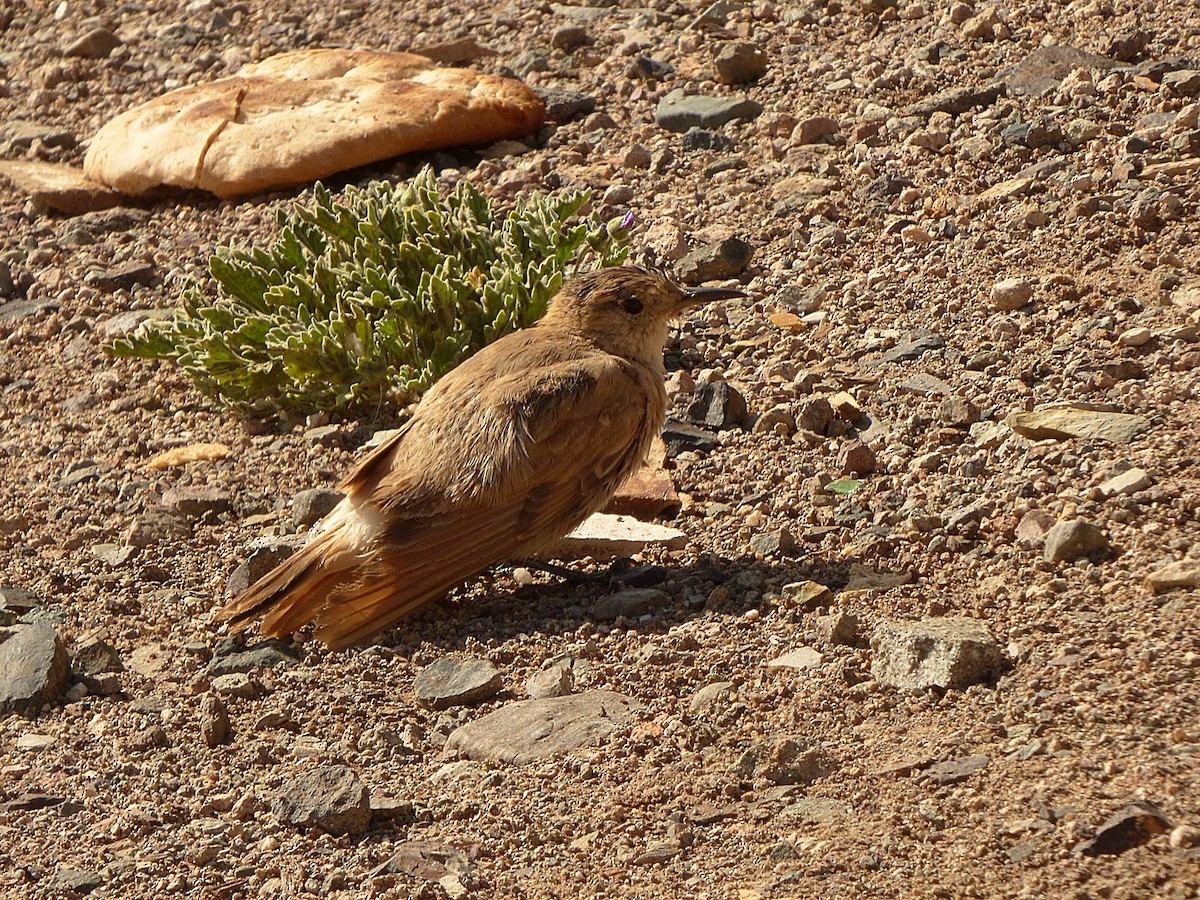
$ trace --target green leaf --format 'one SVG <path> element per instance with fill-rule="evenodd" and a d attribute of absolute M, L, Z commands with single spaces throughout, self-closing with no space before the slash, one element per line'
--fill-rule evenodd
<path fill-rule="evenodd" d="M 846 495 L 854 493 L 860 488 L 861 484 L 860 480 L 850 479 L 839 479 L 826 484 L 824 489 L 835 494 Z"/>

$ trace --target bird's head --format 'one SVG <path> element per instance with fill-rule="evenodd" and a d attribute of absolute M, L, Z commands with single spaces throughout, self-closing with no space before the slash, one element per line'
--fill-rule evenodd
<path fill-rule="evenodd" d="M 742 291 L 710 288 L 682 288 L 660 272 L 634 267 L 611 267 L 580 275 L 568 281 L 553 299 L 542 322 L 549 326 L 561 328 L 584 337 L 605 351 L 628 359 L 659 360 L 666 340 L 669 320 L 693 306 L 710 301 L 746 297 Z"/>

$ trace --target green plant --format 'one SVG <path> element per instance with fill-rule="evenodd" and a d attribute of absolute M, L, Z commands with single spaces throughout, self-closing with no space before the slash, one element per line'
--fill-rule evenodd
<path fill-rule="evenodd" d="M 318 183 L 312 205 L 278 213 L 281 235 L 271 248 L 219 248 L 209 265 L 219 293 L 212 299 L 194 279 L 183 283 L 181 311 L 173 318 L 149 323 L 105 348 L 115 356 L 175 360 L 204 394 L 249 415 L 332 411 L 414 401 L 440 376 L 492 340 L 538 320 L 565 277 L 576 271 L 621 263 L 626 256 L 630 217 L 606 225 L 595 212 L 582 221 L 576 216 L 590 197 L 585 190 L 533 197 L 500 218 L 479 189 L 463 181 L 443 198 L 431 169 L 426 168 L 407 184 L 374 183 L 365 188 L 348 187 L 340 204 Z"/>

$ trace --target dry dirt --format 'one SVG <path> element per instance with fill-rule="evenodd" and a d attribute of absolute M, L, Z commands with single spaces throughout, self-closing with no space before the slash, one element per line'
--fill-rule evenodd
<path fill-rule="evenodd" d="M 25 120 L 43 128 L 33 143 L 0 143 L 2 155 L 79 163 L 90 135 L 114 113 L 171 87 L 220 76 L 272 53 L 325 44 L 410 49 L 470 35 L 498 53 L 471 64 L 595 97 L 596 111 L 550 127 L 521 154 L 458 152 L 351 172 L 353 181 L 400 176 L 431 160 L 446 181 L 469 177 L 498 198 L 559 185 L 590 185 L 616 213 L 632 207 L 643 229 L 634 240 L 666 260 L 732 234 L 752 244 L 754 258 L 737 279 L 755 298 L 686 320 L 668 350 L 668 367 L 738 387 L 758 417 L 783 404 L 772 427 L 725 429 L 718 448 L 674 460 L 688 548 L 643 559 L 664 566 L 664 601 L 629 620 L 592 615 L 608 587 L 486 577 L 365 650 L 331 654 L 299 635 L 302 663 L 252 671 L 229 697 L 230 739 L 211 747 L 202 735 L 218 691 L 205 667 L 222 637 L 209 618 L 253 538 L 291 529 L 290 499 L 301 489 L 335 484 L 370 434 L 393 420 L 339 422 L 331 432 L 243 423 L 197 394 L 173 366 L 112 360 L 102 352 L 106 322 L 127 310 L 175 306 L 174 275 L 202 273 L 214 245 L 272 239 L 275 215 L 303 190 L 223 203 L 196 193 L 68 219 L 0 185 L 0 351 L 0 584 L 31 593 L 32 616 L 52 619 L 70 651 L 99 636 L 119 651 L 125 671 L 71 690 L 36 716 L 0 719 L 0 896 L 144 897 L 660 897 L 737 898 L 948 897 L 1200 898 L 1200 626 L 1196 587 L 1154 593 L 1145 578 L 1165 561 L 1200 557 L 1200 344 L 1200 136 L 1197 107 L 1200 26 L 1194 0 L 1006 0 L 995 7 L 899 0 L 734 3 L 722 26 L 699 21 L 695 2 L 622 3 L 599 10 L 527 2 L 463 4 L 415 0 L 265 3 L 9 0 L 0 11 L 0 128 Z M 592 749 L 529 765 L 459 760 L 442 749 L 454 727 L 524 697 L 525 678 L 559 660 L 575 669 L 575 691 L 606 689 L 636 698 L 645 710 Z M 896 690 L 873 678 L 871 635 L 885 618 L 976 617 L 992 631 L 1010 664 L 998 677 L 961 689 Z M 285 824 L 270 808 L 287 779 L 325 761 L 348 765 L 372 792 L 376 814 L 364 834 L 341 836 Z M 1131 442 L 1023 438 L 1000 424 L 1009 414 L 1058 400 L 1107 405 L 1148 420 Z M 702 149 L 654 123 L 657 101 L 671 89 L 758 100 L 763 114 L 724 126 L 728 149 Z M 484 656 L 501 672 L 506 693 L 442 713 L 415 703 L 413 677 L 439 657 Z M 827 492 L 856 427 L 822 420 L 814 399 L 846 391 L 876 425 L 865 435 L 878 467 L 848 496 Z M 1044 44 L 1073 46 L 1138 67 L 1058 72 L 1044 97 L 1017 93 L 1011 69 Z M 1084 856 L 1078 846 L 1133 800 L 1154 802 L 1173 827 L 1112 855 Z M 1046 562 L 1034 510 L 1098 525 L 1107 545 L 1087 558 Z M 229 493 L 231 508 L 154 531 L 165 492 L 197 486 Z M 762 78 L 732 87 L 714 80 L 714 51 L 747 40 L 767 56 Z M 145 464 L 165 448 L 203 441 L 227 443 L 228 457 L 157 472 Z M 1008 94 L 931 115 L 909 107 L 951 88 L 979 88 L 1005 79 Z M 66 57 L 63 49 L 97 24 L 121 41 L 105 59 Z M 411 840 L 449 847 L 421 875 L 387 862 Z M 821 762 L 798 778 L 754 762 L 791 747 Z M 1108 497 L 1097 486 L 1128 466 L 1145 469 L 1150 485 Z M 994 283 L 1027 278 L 1031 301 L 1015 310 L 996 308 Z M 834 644 L 816 616 L 841 611 L 857 617 L 858 635 Z M 804 646 L 822 654 L 815 669 L 767 668 L 769 660 Z M 920 328 L 940 335 L 913 358 L 878 363 Z M 811 578 L 834 591 L 806 609 L 783 586 Z M 750 542 L 785 527 L 797 546 L 757 557 Z M 101 560 L 93 547 L 126 542 L 132 525 L 148 546 Z M 862 587 L 870 572 L 899 574 L 890 587 Z M 671 67 L 654 81 L 640 55 Z"/>

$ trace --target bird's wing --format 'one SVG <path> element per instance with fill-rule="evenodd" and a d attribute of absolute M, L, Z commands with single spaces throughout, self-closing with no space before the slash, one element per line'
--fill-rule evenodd
<path fill-rule="evenodd" d="M 381 632 L 437 596 L 494 563 L 527 553 L 567 532 L 606 501 L 611 492 L 640 461 L 651 416 L 643 386 L 628 363 L 610 357 L 549 367 L 536 377 L 500 378 L 484 390 L 483 405 L 511 428 L 511 439 L 494 444 L 492 427 L 469 420 L 452 434 L 455 451 L 466 450 L 464 480 L 486 483 L 486 489 L 467 491 L 478 484 L 456 483 L 440 502 L 432 503 L 400 457 L 409 439 L 427 440 L 415 431 L 397 438 L 392 459 L 400 463 L 382 478 L 369 477 L 374 504 L 394 500 L 395 491 L 417 490 L 425 499 L 412 507 L 390 505 L 392 519 L 375 552 L 365 561 L 360 577 L 333 591 L 316 614 L 317 636 L 332 647 L 345 647 Z M 285 614 L 272 620 L 278 632 L 293 629 L 302 623 Z M 471 462 L 484 460 L 483 469 L 472 470 Z M 460 435 L 466 435 L 467 445 L 454 443 Z"/>

